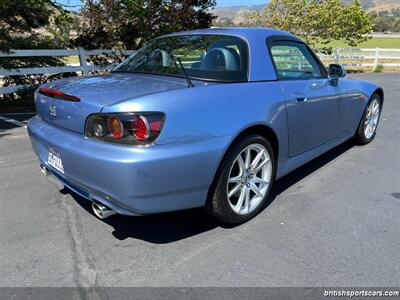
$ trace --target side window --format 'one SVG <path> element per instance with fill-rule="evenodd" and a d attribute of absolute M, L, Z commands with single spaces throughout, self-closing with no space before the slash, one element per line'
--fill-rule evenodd
<path fill-rule="evenodd" d="M 277 70 L 279 79 L 300 79 L 319 78 L 323 76 L 318 63 L 305 45 L 301 43 L 286 41 L 274 41 L 271 45 L 271 54 Z"/>

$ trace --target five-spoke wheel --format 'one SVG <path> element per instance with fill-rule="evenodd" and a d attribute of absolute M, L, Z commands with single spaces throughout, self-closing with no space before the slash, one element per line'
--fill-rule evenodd
<path fill-rule="evenodd" d="M 365 120 L 364 128 L 364 134 L 367 139 L 371 138 L 372 136 L 375 132 L 377 127 L 380 114 L 380 105 L 379 100 L 378 98 L 374 98 L 367 107 L 367 112 Z"/>
<path fill-rule="evenodd" d="M 355 139 L 358 144 L 363 145 L 368 143 L 372 141 L 375 136 L 379 121 L 380 117 L 382 104 L 381 99 L 379 95 L 375 93 L 372 95 L 371 99 L 366 107 L 361 121 L 358 129 L 355 136 Z"/>
<path fill-rule="evenodd" d="M 246 221 L 256 215 L 262 208 L 269 194 L 275 174 L 275 164 L 273 148 L 267 139 L 260 135 L 252 134 L 247 136 L 243 136 L 232 145 L 225 156 L 216 175 L 215 182 L 211 188 L 209 197 L 206 207 L 209 213 L 227 223 L 241 223 Z"/>
<path fill-rule="evenodd" d="M 262 144 L 250 144 L 241 151 L 236 158 L 231 167 L 227 184 L 227 198 L 232 209 L 232 210 L 238 214 L 248 214 L 257 208 L 265 197 L 271 180 L 272 170 L 271 160 L 267 149 Z"/>

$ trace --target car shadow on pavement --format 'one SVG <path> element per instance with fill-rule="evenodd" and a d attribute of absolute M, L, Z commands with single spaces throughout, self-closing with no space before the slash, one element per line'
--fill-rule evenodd
<path fill-rule="evenodd" d="M 7 133 L 3 133 L 0 128 L 0 138 L 11 135 L 12 134 Z"/>
<path fill-rule="evenodd" d="M 0 119 L 0 133 L 3 133 L 9 130 L 13 130 L 11 129 L 22 127 L 18 125 L 17 125 L 7 122 L 4 121 Z"/>
<path fill-rule="evenodd" d="M 29 119 L 33 117 L 36 113 L 27 113 L 22 115 L 16 114 L 12 114 L 2 115 L 0 112 L 0 134 L 5 135 L 10 135 L 8 134 L 4 134 L 5 132 L 16 128 L 20 128 L 21 126 L 26 125 Z M 13 121 L 20 122 L 20 125 L 13 123 Z M 12 121 L 10 123 L 9 119 L 10 120 Z"/>
<path fill-rule="evenodd" d="M 115 215 L 103 220 L 99 220 L 113 227 L 113 236 L 120 240 L 124 240 L 128 238 L 140 239 L 151 243 L 160 244 L 169 243 L 184 239 L 219 227 L 228 228 L 233 228 L 237 226 L 223 224 L 210 217 L 201 209 L 192 209 L 182 211 L 145 216 L 132 217 L 132 216 Z M 349 141 L 333 149 L 276 181 L 273 188 L 269 199 L 264 208 L 268 207 L 275 199 L 278 195 L 284 192 L 288 188 L 336 158 L 354 146 L 353 142 Z M 77 203 L 94 216 L 91 207 L 91 202 L 78 195 L 66 188 L 59 191 L 64 194 L 69 194 L 75 199 Z"/>
<path fill-rule="evenodd" d="M 112 233 L 114 237 L 120 240 L 124 240 L 128 238 L 134 238 L 157 244 L 162 244 L 169 243 L 184 239 L 216 228 L 219 224 L 200 209 L 191 209 L 181 211 L 145 216 L 133 216 L 115 215 L 103 220 L 98 219 L 97 221 L 106 223 L 115 229 Z M 60 192 L 64 194 L 70 194 L 80 206 L 90 213 L 96 218 L 91 209 L 91 202 L 65 187 Z"/>
<path fill-rule="evenodd" d="M 267 206 L 280 194 L 290 187 L 311 174 L 320 168 L 324 166 L 344 153 L 356 145 L 353 140 L 350 140 L 334 148 L 318 157 L 302 166 L 276 181 L 273 188 L 271 192 L 270 200 Z"/>

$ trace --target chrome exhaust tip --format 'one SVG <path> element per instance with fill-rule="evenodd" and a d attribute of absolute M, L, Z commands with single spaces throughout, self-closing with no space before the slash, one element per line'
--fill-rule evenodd
<path fill-rule="evenodd" d="M 92 202 L 92 209 L 94 213 L 98 218 L 103 220 L 113 215 L 117 214 L 116 212 L 105 206 L 100 203 L 96 202 Z"/>
<path fill-rule="evenodd" d="M 40 165 L 42 174 L 46 176 L 49 175 L 49 171 L 48 170 L 44 164 L 42 164 Z"/>

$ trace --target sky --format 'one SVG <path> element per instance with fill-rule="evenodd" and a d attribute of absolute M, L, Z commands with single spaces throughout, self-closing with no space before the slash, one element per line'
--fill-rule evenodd
<path fill-rule="evenodd" d="M 216 0 L 217 4 L 217 7 L 221 7 L 243 5 L 252 6 L 250 5 L 264 4 L 268 1 L 266 0 Z M 78 10 L 82 3 L 80 0 L 57 0 L 55 1 L 61 4 L 72 6 L 74 6 L 69 9 Z"/>

